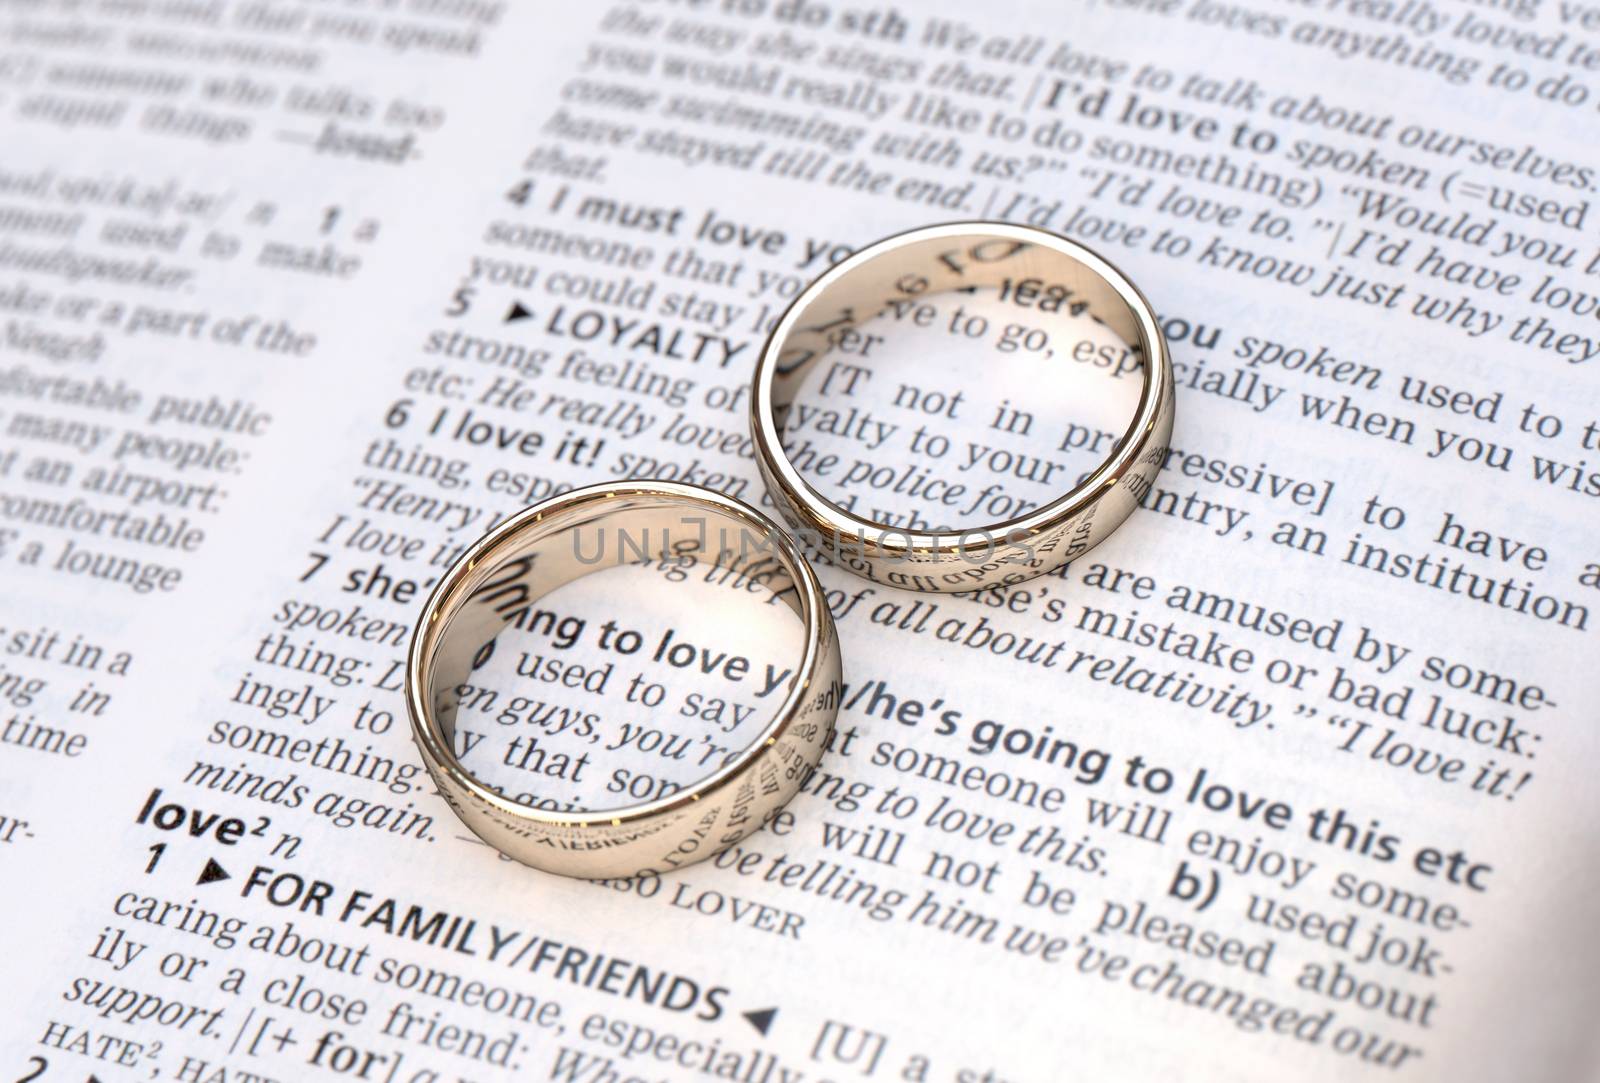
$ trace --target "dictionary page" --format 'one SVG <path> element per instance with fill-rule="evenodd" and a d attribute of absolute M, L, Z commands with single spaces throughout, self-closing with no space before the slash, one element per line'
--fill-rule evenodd
<path fill-rule="evenodd" d="M 1085 4 L 736 0 L 548 4 L 477 0 L 9 0 L 0 15 L 0 1078 L 34 1081 L 701 1081 L 1403 1080 L 1556 1083 L 1600 1078 L 1596 622 L 1600 622 L 1600 253 L 1593 135 L 1600 106 L 1600 8 L 1581 0 L 1102 0 Z M 977 217 L 1045 227 L 1100 250 L 1149 297 L 1170 343 L 1178 394 L 1170 452 L 1142 506 L 1108 541 L 1052 575 L 981 593 L 914 594 L 817 559 L 845 664 L 837 733 L 800 797 L 715 860 L 629 881 L 581 882 L 518 866 L 471 836 L 430 784 L 408 729 L 402 660 L 424 597 L 466 545 L 528 504 L 585 484 L 649 477 L 702 484 L 771 512 L 748 435 L 749 377 L 767 332 L 804 285 L 852 251 L 901 229 Z M 1141 377 L 1140 358 L 1043 281 L 938 297 L 882 316 L 807 388 L 789 417 L 789 454 L 830 500 L 899 524 L 983 526 L 1060 496 L 1116 446 Z M 543 599 L 460 691 L 458 754 L 482 779 L 543 807 L 615 807 L 672 792 L 746 742 L 786 685 L 800 633 L 747 583 L 672 560 L 638 560 Z"/>

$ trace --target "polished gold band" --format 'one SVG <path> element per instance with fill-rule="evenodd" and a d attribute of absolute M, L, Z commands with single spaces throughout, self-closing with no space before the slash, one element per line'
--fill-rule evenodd
<path fill-rule="evenodd" d="M 858 251 L 820 276 L 797 297 L 773 330 L 757 362 L 752 391 L 751 421 L 758 464 L 778 511 L 812 550 L 874 582 L 924 591 L 955 592 L 1017 582 L 1046 573 L 1092 548 L 1115 530 L 1143 500 L 1166 456 L 1174 410 L 1173 376 L 1168 349 L 1150 304 L 1122 273 L 1090 249 L 1045 230 L 1007 223 L 981 221 L 950 223 L 897 234 Z M 957 289 L 994 287 L 1006 280 L 1039 279 L 1085 304 L 1087 315 L 1120 335 L 1141 356 L 1142 386 L 1134 417 L 1109 458 L 1073 490 L 1024 516 L 965 531 L 913 531 L 867 520 L 825 498 L 799 474 L 782 447 L 783 420 L 809 372 L 892 304 Z"/>
<path fill-rule="evenodd" d="M 438 791 L 475 834 L 510 857 L 544 870 L 577 877 L 606 878 L 665 872 L 711 856 L 754 831 L 798 791 L 828 742 L 838 708 L 841 668 L 836 629 L 817 579 L 790 537 L 767 518 L 741 502 L 697 486 L 667 482 L 627 482 L 582 488 L 532 506 L 491 530 L 453 565 L 430 596 L 411 639 L 405 692 L 416 741 Z M 482 648 L 534 601 L 582 575 L 643 558 L 687 557 L 754 574 L 796 613 L 805 628 L 803 655 L 775 716 L 747 748 L 706 778 L 658 800 L 614 810 L 575 813 L 538 810 L 505 798 L 466 771 L 453 751 L 457 694 Z"/>

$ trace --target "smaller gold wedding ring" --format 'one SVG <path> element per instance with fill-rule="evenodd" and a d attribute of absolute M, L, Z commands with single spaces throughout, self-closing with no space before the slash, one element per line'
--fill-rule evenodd
<path fill-rule="evenodd" d="M 546 500 L 494 527 L 452 566 L 429 598 L 410 641 L 405 694 L 416 743 L 439 792 L 472 832 L 502 853 L 537 868 L 574 877 L 607 878 L 666 872 L 712 856 L 748 835 L 793 797 L 822 756 L 838 710 L 841 666 L 835 626 L 818 581 L 789 534 L 739 500 L 689 484 L 641 481 L 589 486 Z M 454 750 L 458 692 L 486 645 L 538 599 L 581 576 L 625 563 L 664 558 L 693 559 L 748 574 L 788 605 L 804 625 L 804 647 L 777 713 L 748 746 L 706 777 L 662 798 L 623 808 L 589 812 L 549 812 L 512 801 L 464 769 Z"/>
<path fill-rule="evenodd" d="M 1174 413 L 1173 373 L 1167 346 L 1150 304 L 1122 273 L 1091 249 L 1045 230 L 1002 222 L 975 221 L 938 225 L 897 234 L 860 250 L 822 274 L 797 297 L 773 329 L 758 360 L 753 380 L 751 422 L 758 465 L 778 511 L 809 547 L 873 582 L 925 591 L 956 592 L 1019 582 L 1051 571 L 1103 541 L 1130 515 L 1149 491 L 1167 453 Z M 907 530 L 866 519 L 827 499 L 801 475 L 784 450 L 782 427 L 810 370 L 862 338 L 861 327 L 895 305 L 953 290 L 995 287 L 1006 281 L 1033 280 L 1043 292 L 1057 287 L 1083 306 L 1084 314 L 1121 336 L 1141 359 L 1142 385 L 1134 416 L 1108 458 L 1074 488 L 1026 515 L 967 530 Z"/>

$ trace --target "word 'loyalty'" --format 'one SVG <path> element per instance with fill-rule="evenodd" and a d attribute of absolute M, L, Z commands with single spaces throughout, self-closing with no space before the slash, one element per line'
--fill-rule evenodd
<path fill-rule="evenodd" d="M 793 404 L 777 420 L 786 431 L 799 431 L 809 429 L 815 432 L 857 441 L 865 444 L 868 450 L 877 450 L 897 432 L 901 425 L 877 419 L 870 411 L 852 406 L 846 411 L 824 407 Z"/>
<path fill-rule="evenodd" d="M 627 319 L 592 309 L 582 310 L 569 314 L 564 306 L 558 305 L 547 320 L 546 330 L 552 337 L 569 338 L 580 341 L 601 341 L 610 346 L 643 351 L 662 357 L 699 363 L 702 359 L 714 362 L 720 368 L 726 368 L 749 344 L 735 342 L 726 336 L 679 329 L 668 329 L 661 323 L 646 323 L 638 319 Z"/>

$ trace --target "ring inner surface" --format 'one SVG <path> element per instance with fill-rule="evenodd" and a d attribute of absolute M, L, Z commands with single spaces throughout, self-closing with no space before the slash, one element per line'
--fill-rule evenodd
<path fill-rule="evenodd" d="M 906 240 L 871 254 L 864 262 L 835 268 L 816 293 L 786 316 L 789 328 L 776 358 L 769 361 L 771 416 L 787 452 L 814 435 L 806 428 L 809 417 L 833 418 L 817 403 L 815 387 L 833 397 L 822 402 L 843 415 L 862 398 L 855 390 L 879 391 L 873 376 L 888 384 L 874 404 L 911 408 L 871 414 L 899 423 L 898 441 L 919 422 L 927 422 L 926 432 L 955 434 L 950 416 L 940 416 L 908 386 L 875 365 L 875 352 L 894 354 L 893 336 L 919 333 L 914 325 L 919 306 L 939 306 L 936 329 L 950 322 L 952 335 L 939 351 L 972 366 L 960 374 L 960 390 L 972 400 L 984 393 L 985 364 L 1004 351 L 1012 358 L 1039 362 L 1039 379 L 1064 381 L 1070 373 L 1087 367 L 1071 346 L 1089 334 L 1120 339 L 1113 376 L 1126 377 L 1136 401 L 1131 410 L 1093 435 L 1092 450 L 1056 472 L 1045 464 L 1048 482 L 1029 492 L 1030 501 L 994 502 L 999 510 L 974 508 L 958 529 L 1011 525 L 1040 508 L 1069 499 L 1091 472 L 1118 456 L 1153 405 L 1148 328 L 1111 280 L 1066 250 L 1010 236 L 976 231 Z M 1004 424 L 1011 428 L 997 435 L 1030 452 L 1068 451 L 1059 433 L 1028 432 L 1019 420 L 1038 407 L 1034 397 L 1013 396 L 998 409 L 988 403 L 960 435 L 988 439 Z M 939 532 L 958 528 L 955 524 L 886 522 L 843 499 L 855 464 L 848 461 L 838 469 L 844 480 L 818 478 L 790 454 L 784 456 L 813 498 L 846 515 L 876 526 Z M 987 329 L 967 340 L 954 333 L 951 305 L 1000 304 L 1015 322 L 986 319 Z M 957 440 L 957 455 L 931 460 L 906 452 L 906 461 L 949 481 L 962 466 L 963 441 Z M 882 451 L 864 443 L 850 448 L 872 464 L 902 450 L 891 442 Z M 891 505 L 904 489 L 898 485 L 879 499 Z M 836 439 L 819 449 L 841 453 L 846 446 Z M 850 375 L 860 368 L 869 374 L 852 384 Z M 932 365 L 925 355 L 915 368 Z"/>
<path fill-rule="evenodd" d="M 557 616 L 538 603 L 561 587 L 587 576 L 627 564 L 667 574 L 677 586 L 685 569 L 721 569 L 717 580 L 742 596 L 729 602 L 730 615 L 713 644 L 702 637 L 707 667 L 727 664 L 741 638 L 729 625 L 749 612 L 733 608 L 782 601 L 805 626 L 807 602 L 796 585 L 790 558 L 761 524 L 716 507 L 673 495 L 615 493 L 554 510 L 495 540 L 446 597 L 426 648 L 431 651 L 423 686 L 435 728 L 461 770 L 492 790 L 507 793 L 464 762 L 457 732 L 462 713 L 481 709 L 485 691 L 475 686 L 503 631 L 545 635 L 545 646 L 562 647 L 554 638 Z M 777 670 L 789 676 L 779 684 L 770 674 L 762 684 L 774 684 L 760 701 L 759 713 L 739 735 L 741 752 L 788 709 L 801 659 L 789 653 Z M 619 627 L 630 625 L 629 612 L 619 609 L 565 618 L 586 631 L 580 649 L 593 641 L 596 628 L 608 617 Z M 477 713 L 475 728 L 502 740 L 519 732 L 526 718 L 507 722 L 502 697 L 490 722 Z M 613 673 L 608 686 L 585 709 L 599 711 L 622 706 L 622 684 Z M 626 659 L 628 672 L 662 666 L 651 659 L 655 638 Z M 569 667 L 584 652 L 549 650 L 540 655 Z M 529 699 L 561 694 L 568 689 L 545 690 L 531 680 L 520 682 Z M 605 759 L 605 740 L 567 754 Z M 548 776 L 528 778 L 530 788 L 545 784 L 553 791 L 571 790 Z M 579 813 L 603 810 L 566 800 L 560 810 Z M 522 739 L 542 737 L 552 745 L 548 730 L 529 730 Z M 604 809 L 642 803 L 637 793 Z M 653 713 L 638 704 L 628 704 L 639 719 Z M 651 591 L 669 589 L 652 576 Z M 702 775 L 713 774 L 720 762 L 710 764 Z M 541 754 L 541 768 L 554 761 Z M 494 694 L 507 698 L 517 689 Z"/>

